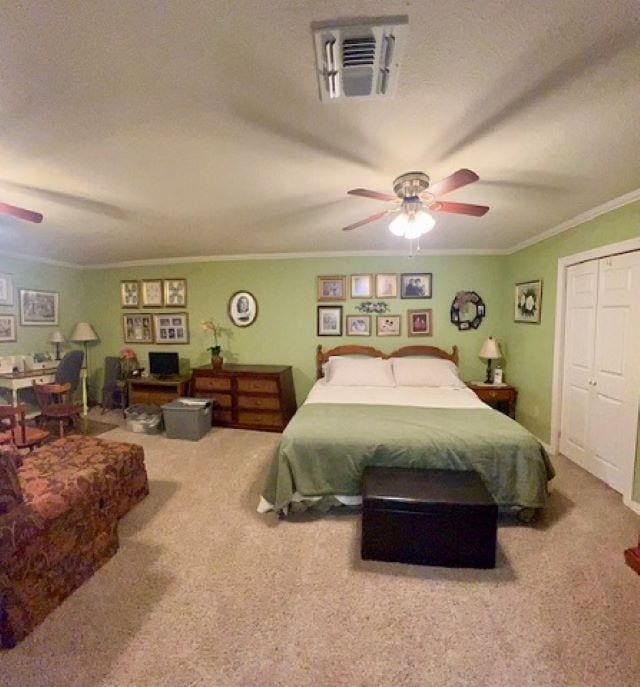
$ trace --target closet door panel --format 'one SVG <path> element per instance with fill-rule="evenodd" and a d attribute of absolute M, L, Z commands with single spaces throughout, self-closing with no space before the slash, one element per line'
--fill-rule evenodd
<path fill-rule="evenodd" d="M 598 262 L 594 261 L 573 266 L 567 270 L 567 283 L 565 328 L 563 388 L 560 451 L 585 467 L 590 458 L 589 401 L 594 364 L 598 286 Z"/>

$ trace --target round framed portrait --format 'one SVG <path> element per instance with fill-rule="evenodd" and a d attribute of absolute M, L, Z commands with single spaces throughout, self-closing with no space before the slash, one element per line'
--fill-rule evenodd
<path fill-rule="evenodd" d="M 241 327 L 250 326 L 256 320 L 258 313 L 258 305 L 254 295 L 247 291 L 238 291 L 231 296 L 228 306 L 228 314 L 231 320 L 236 326 Z"/>

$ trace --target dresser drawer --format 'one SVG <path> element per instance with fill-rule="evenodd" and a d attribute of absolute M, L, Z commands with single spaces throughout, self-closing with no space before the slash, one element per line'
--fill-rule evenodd
<path fill-rule="evenodd" d="M 509 400 L 511 397 L 511 392 L 507 390 L 484 390 L 480 396 L 482 398 L 491 401 L 496 401 Z"/>
<path fill-rule="evenodd" d="M 222 408 L 232 408 L 232 399 L 231 395 L 226 394 L 212 393 L 204 393 L 201 391 L 195 392 L 195 397 L 200 398 L 204 398 L 209 399 L 213 402 L 214 406 L 214 411 L 216 406 Z"/>
<path fill-rule="evenodd" d="M 279 410 L 281 406 L 279 397 L 275 396 L 271 397 L 267 396 L 254 396 L 238 395 L 238 408 L 247 409 Z"/>
<path fill-rule="evenodd" d="M 231 391 L 231 379 L 226 377 L 222 377 L 194 376 L 194 387 L 196 390 L 207 391 Z"/>
<path fill-rule="evenodd" d="M 278 394 L 278 385 L 276 380 L 272 379 L 265 379 L 247 378 L 239 377 L 237 380 L 237 384 L 238 392 L 248 392 L 269 393 Z"/>
<path fill-rule="evenodd" d="M 237 419 L 238 423 L 246 425 L 258 426 L 279 427 L 283 425 L 283 419 L 281 413 L 265 412 L 251 412 L 239 410 L 237 414 Z"/>
<path fill-rule="evenodd" d="M 229 410 L 218 410 L 214 409 L 212 413 L 212 424 L 232 424 L 232 412 Z"/>

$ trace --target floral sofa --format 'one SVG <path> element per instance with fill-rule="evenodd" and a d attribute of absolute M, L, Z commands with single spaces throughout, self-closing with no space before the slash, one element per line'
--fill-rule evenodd
<path fill-rule="evenodd" d="M 69 436 L 49 444 L 24 457 L 4 447 L 0 455 L 0 648 L 13 647 L 118 550 L 118 519 L 149 493 L 142 447 L 132 444 L 109 442 L 93 437 Z"/>

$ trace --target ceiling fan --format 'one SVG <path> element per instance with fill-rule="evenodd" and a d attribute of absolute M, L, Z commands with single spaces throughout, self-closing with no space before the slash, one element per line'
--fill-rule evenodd
<path fill-rule="evenodd" d="M 8 204 L 0 203 L 0 214 L 6 214 L 28 221 L 36 223 L 41 223 L 43 219 L 43 215 L 39 213 Z"/>
<path fill-rule="evenodd" d="M 377 220 L 388 214 L 400 213 L 388 226 L 393 234 L 410 239 L 414 239 L 431 230 L 436 221 L 428 211 L 461 214 L 479 217 L 490 211 L 488 206 L 456 202 L 440 201 L 439 197 L 478 180 L 478 175 L 470 169 L 461 169 L 431 186 L 429 176 L 422 172 L 408 172 L 396 178 L 393 183 L 394 195 L 361 188 L 348 190 L 347 194 L 385 201 L 392 201 L 396 207 L 389 208 L 342 228 L 346 231 L 355 229 Z"/>

